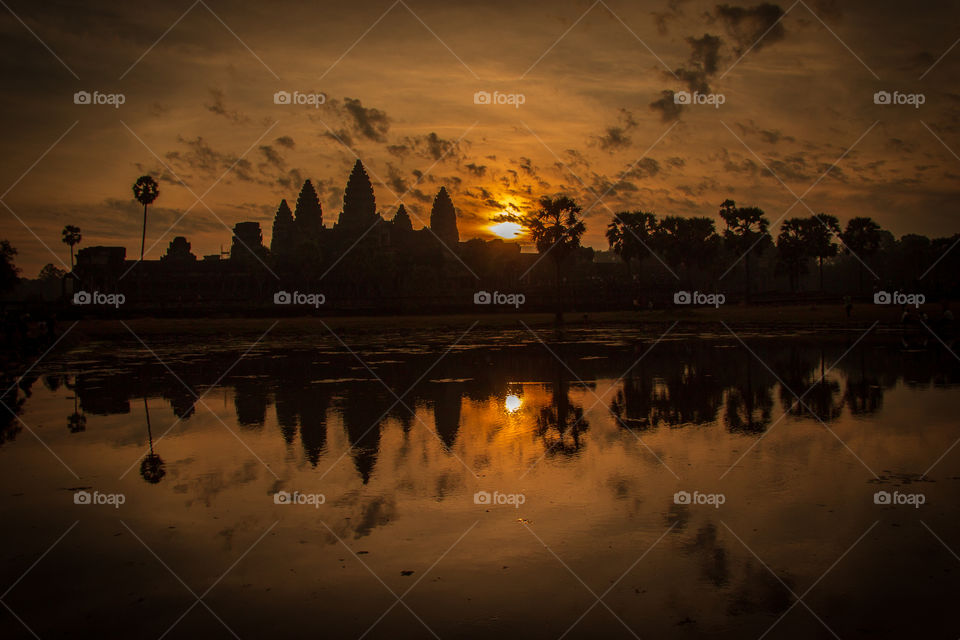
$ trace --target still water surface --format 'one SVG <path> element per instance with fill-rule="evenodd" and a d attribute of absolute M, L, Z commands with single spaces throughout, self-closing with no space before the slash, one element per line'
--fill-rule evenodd
<path fill-rule="evenodd" d="M 954 605 L 960 582 L 960 522 L 956 515 L 960 484 L 959 362 L 941 343 L 916 336 L 843 334 L 776 337 L 670 334 L 598 329 L 570 333 L 564 340 L 526 330 L 465 332 L 465 328 L 417 333 L 376 332 L 193 341 L 153 339 L 87 344 L 42 362 L 4 401 L 20 413 L 4 418 L 0 454 L 4 542 L 0 555 L 7 609 L 0 609 L 1 637 L 81 637 L 94 630 L 102 637 L 410 637 L 471 638 L 492 636 L 693 638 L 958 637 L 960 624 Z M 905 504 L 875 504 L 878 490 Z M 76 504 L 83 491 L 103 504 Z"/>

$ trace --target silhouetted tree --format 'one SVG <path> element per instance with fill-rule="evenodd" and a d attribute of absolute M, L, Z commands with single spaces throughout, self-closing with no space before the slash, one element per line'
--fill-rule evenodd
<path fill-rule="evenodd" d="M 140 260 L 143 260 L 145 245 L 145 238 L 147 214 L 147 207 L 154 202 L 159 194 L 159 189 L 155 180 L 150 175 L 145 175 L 138 178 L 133 186 L 133 192 L 137 201 L 144 206 L 144 212 L 142 238 Z"/>
<path fill-rule="evenodd" d="M 751 280 L 750 261 L 751 253 L 755 251 L 759 254 L 764 250 L 763 240 L 768 237 L 769 222 L 765 216 L 762 209 L 755 207 L 737 207 L 734 201 L 727 199 L 721 205 L 719 214 L 726 224 L 724 238 L 732 249 L 739 255 L 743 255 L 745 266 L 745 299 L 749 302 Z"/>
<path fill-rule="evenodd" d="M 791 292 L 796 291 L 801 276 L 807 273 L 808 252 L 806 228 L 811 221 L 800 218 L 792 218 L 783 222 L 776 242 L 777 252 L 776 271 L 787 275 Z"/>
<path fill-rule="evenodd" d="M 0 242 L 0 293 L 6 293 L 14 288 L 19 281 L 19 277 L 20 269 L 14 265 L 14 258 L 18 252 L 6 239 Z"/>
<path fill-rule="evenodd" d="M 434 200 L 430 216 L 430 228 L 442 242 L 452 249 L 456 250 L 459 243 L 459 233 L 457 228 L 456 213 L 453 203 L 445 187 L 441 187 Z"/>
<path fill-rule="evenodd" d="M 656 214 L 640 211 L 616 213 L 607 228 L 606 235 L 610 248 L 622 259 L 627 268 L 628 275 L 633 276 L 632 264 L 635 260 L 639 266 L 651 250 L 651 246 L 657 226 Z"/>
<path fill-rule="evenodd" d="M 144 395 L 144 405 L 148 432 L 149 452 L 144 458 L 141 463 L 140 472 L 141 477 L 147 482 L 151 484 L 158 484 L 166 474 L 165 464 L 159 455 L 154 453 L 149 412 L 146 395 Z"/>
<path fill-rule="evenodd" d="M 806 243 L 811 256 L 817 258 L 819 277 L 819 289 L 823 291 L 823 258 L 837 255 L 838 248 L 833 239 L 841 234 L 838 218 L 831 215 L 821 213 L 810 217 L 810 223 L 806 228 Z"/>
<path fill-rule="evenodd" d="M 863 272 L 864 266 L 861 261 L 874 254 L 878 251 L 882 238 L 881 227 L 869 217 L 856 217 L 849 220 L 844 231 L 840 236 L 845 248 L 845 253 L 854 255 L 858 258 L 858 288 L 862 289 Z"/>
<path fill-rule="evenodd" d="M 66 225 L 62 231 L 62 241 L 70 247 L 70 258 L 71 272 L 74 267 L 74 246 L 80 243 L 82 239 L 82 237 L 80 228 L 72 225 Z"/>
<path fill-rule="evenodd" d="M 43 282 L 59 281 L 65 276 L 67 272 L 52 263 L 49 263 L 43 267 L 39 273 L 37 279 Z"/>
<path fill-rule="evenodd" d="M 524 218 L 524 225 L 528 230 L 540 255 L 548 255 L 555 265 L 556 291 L 556 318 L 558 322 L 562 321 L 563 306 L 562 297 L 562 268 L 567 258 L 581 246 L 581 239 L 585 231 L 585 225 L 581 216 L 581 207 L 567 196 L 559 196 L 555 198 L 544 196 L 539 201 L 539 209 Z"/>

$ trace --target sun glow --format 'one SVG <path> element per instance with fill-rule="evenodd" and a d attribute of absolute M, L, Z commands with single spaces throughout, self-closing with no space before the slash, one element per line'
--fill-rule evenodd
<path fill-rule="evenodd" d="M 511 394 L 505 397 L 505 409 L 510 413 L 514 413 L 519 410 L 522 405 L 522 400 L 519 396 Z"/>
<path fill-rule="evenodd" d="M 510 221 L 503 221 L 486 226 L 488 231 L 499 237 L 505 239 L 514 239 L 523 234 L 523 227 L 518 223 Z"/>

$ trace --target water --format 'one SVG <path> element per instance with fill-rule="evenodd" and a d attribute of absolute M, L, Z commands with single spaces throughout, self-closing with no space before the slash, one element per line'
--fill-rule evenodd
<path fill-rule="evenodd" d="M 5 418 L 0 451 L 4 521 L 2 637 L 77 637 L 253 637 L 273 636 L 474 638 L 502 634 L 535 637 L 803 638 L 958 637 L 960 622 L 951 612 L 960 581 L 960 524 L 955 516 L 960 485 L 957 408 L 960 362 L 937 340 L 891 335 L 776 336 L 686 335 L 598 328 L 570 333 L 565 342 L 524 329 L 465 333 L 466 326 L 424 332 L 361 330 L 306 336 L 229 336 L 199 340 L 149 338 L 90 343 L 44 361 L 4 400 L 21 414 Z M 875 504 L 878 490 L 905 504 Z M 105 504 L 75 504 L 86 493 Z"/>

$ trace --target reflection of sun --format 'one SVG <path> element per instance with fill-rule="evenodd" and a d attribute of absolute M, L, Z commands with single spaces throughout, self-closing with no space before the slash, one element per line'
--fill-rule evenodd
<path fill-rule="evenodd" d="M 505 397 L 505 408 L 508 413 L 514 413 L 519 410 L 522 405 L 522 399 L 516 395 L 511 394 Z"/>
<path fill-rule="evenodd" d="M 519 223 L 510 221 L 503 221 L 486 226 L 487 230 L 499 237 L 505 239 L 514 239 L 523 233 L 523 227 Z"/>

